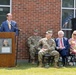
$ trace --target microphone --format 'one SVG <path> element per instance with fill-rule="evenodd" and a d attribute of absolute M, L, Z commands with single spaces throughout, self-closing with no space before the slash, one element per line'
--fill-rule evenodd
<path fill-rule="evenodd" d="M 22 30 L 18 28 L 13 26 L 14 25 L 10 24 L 12 27 L 19 31 L 20 31 Z"/>

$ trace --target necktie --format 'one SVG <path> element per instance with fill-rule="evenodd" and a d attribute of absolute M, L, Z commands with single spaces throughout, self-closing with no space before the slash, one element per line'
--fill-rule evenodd
<path fill-rule="evenodd" d="M 8 24 L 9 29 L 11 29 L 11 25 L 9 21 Z"/>
<path fill-rule="evenodd" d="M 60 46 L 63 47 L 63 43 L 61 38 L 60 41 Z"/>

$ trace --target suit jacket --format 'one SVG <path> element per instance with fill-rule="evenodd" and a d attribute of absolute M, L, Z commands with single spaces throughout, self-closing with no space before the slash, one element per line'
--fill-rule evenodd
<path fill-rule="evenodd" d="M 59 50 L 56 48 L 59 52 L 61 56 L 65 56 L 69 54 L 69 47 L 70 49 L 69 43 L 67 38 L 63 37 L 63 43 L 65 48 L 60 50 Z M 56 47 L 59 47 L 59 38 L 56 38 L 55 41 L 56 43 Z"/>
<path fill-rule="evenodd" d="M 11 29 L 9 29 L 8 22 L 6 21 L 4 21 L 1 25 L 0 31 L 3 32 L 15 32 L 17 36 L 18 34 L 18 30 L 17 23 L 15 21 L 11 21 Z"/>

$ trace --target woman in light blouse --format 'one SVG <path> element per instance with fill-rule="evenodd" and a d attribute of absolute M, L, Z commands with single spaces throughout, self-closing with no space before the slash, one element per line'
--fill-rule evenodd
<path fill-rule="evenodd" d="M 72 36 L 73 37 L 69 39 L 70 49 L 70 53 L 72 54 L 76 54 L 76 29 L 74 32 L 73 30 Z"/>

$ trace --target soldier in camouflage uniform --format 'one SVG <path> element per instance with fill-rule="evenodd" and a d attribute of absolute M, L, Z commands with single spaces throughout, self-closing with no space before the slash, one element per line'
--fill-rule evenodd
<path fill-rule="evenodd" d="M 41 38 L 42 37 L 38 36 L 38 30 L 34 30 L 34 35 L 28 38 L 28 43 L 30 55 L 32 60 L 32 64 L 36 63 L 35 62 L 35 55 L 37 49 L 38 51 L 37 46 L 38 42 Z"/>
<path fill-rule="evenodd" d="M 41 44 L 42 46 L 42 47 L 39 52 L 38 54 L 39 66 L 42 67 L 43 66 L 42 61 L 43 54 L 44 56 L 47 52 L 48 53 L 52 56 L 54 56 L 54 67 L 59 67 L 57 65 L 59 58 L 59 54 L 55 49 L 56 45 L 54 40 L 52 38 L 52 31 L 47 31 L 46 33 L 46 37 L 41 39 L 38 44 L 38 48 Z"/>

